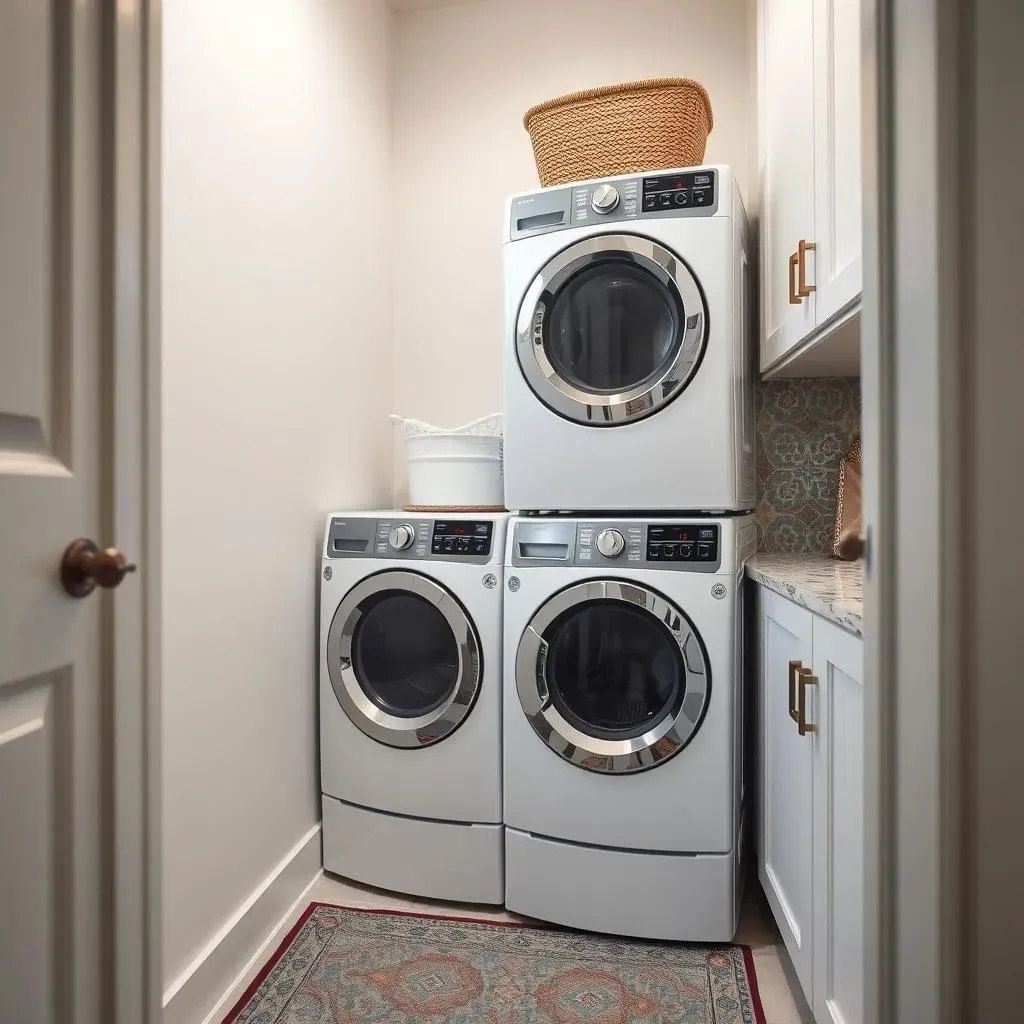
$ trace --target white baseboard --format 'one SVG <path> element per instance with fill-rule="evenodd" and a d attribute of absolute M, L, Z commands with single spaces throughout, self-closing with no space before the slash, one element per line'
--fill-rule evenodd
<path fill-rule="evenodd" d="M 227 920 L 185 970 L 165 990 L 163 1002 L 163 1024 L 194 1024 L 204 1021 L 241 974 L 245 971 L 298 899 L 322 872 L 321 827 L 319 823 L 306 834 Z"/>

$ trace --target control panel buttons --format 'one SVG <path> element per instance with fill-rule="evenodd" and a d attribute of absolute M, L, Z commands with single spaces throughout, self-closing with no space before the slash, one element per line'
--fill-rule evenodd
<path fill-rule="evenodd" d="M 415 539 L 415 532 L 413 526 L 406 524 L 400 524 L 391 530 L 389 536 L 389 543 L 392 548 L 400 551 L 409 548 L 413 543 Z"/>
<path fill-rule="evenodd" d="M 591 205 L 595 213 L 602 214 L 609 214 L 618 206 L 620 197 L 617 189 L 609 184 L 601 184 L 595 188 L 592 196 Z"/>
<path fill-rule="evenodd" d="M 460 557 L 485 556 L 490 555 L 493 524 L 489 521 L 453 521 L 437 520 L 434 524 L 431 542 L 431 554 L 436 555 Z"/>
<path fill-rule="evenodd" d="M 611 558 L 615 558 L 619 556 L 623 550 L 625 545 L 624 539 L 622 535 L 618 530 L 608 529 L 600 532 L 597 539 L 597 546 L 599 551 L 604 557 Z"/>
<path fill-rule="evenodd" d="M 649 526 L 647 530 L 646 557 L 647 562 L 699 562 L 716 563 L 719 557 L 719 526 L 708 527 L 693 523 L 672 523 Z"/>
<path fill-rule="evenodd" d="M 687 171 L 674 174 L 666 174 L 642 178 L 641 208 L 645 212 L 651 213 L 672 210 L 677 211 L 694 207 L 713 207 L 715 202 L 715 192 L 717 177 L 712 171 L 698 172 Z"/>

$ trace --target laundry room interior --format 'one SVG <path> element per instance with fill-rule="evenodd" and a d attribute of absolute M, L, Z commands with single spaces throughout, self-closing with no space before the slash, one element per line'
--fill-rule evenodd
<path fill-rule="evenodd" d="M 160 359 L 152 374 L 159 429 L 161 784 L 162 959 L 165 1024 L 262 1021 L 581 1020 L 863 1024 L 863 644 L 860 373 L 861 225 L 859 0 L 632 0 L 166 0 L 161 13 Z M 559 96 L 625 83 L 684 79 L 709 128 L 700 159 L 542 181 L 525 113 Z M 444 445 L 415 467 L 412 443 L 476 422 L 499 453 L 497 499 L 443 492 Z M 555 689 L 558 676 L 618 678 L 620 701 Z M 563 973 L 506 964 L 511 942 Z M 343 955 L 363 965 L 362 983 L 341 982 Z M 596 1016 L 614 981 L 619 1016 Z M 219 572 L 197 574 L 196 541 Z M 589 1016 L 557 1015 L 570 995 Z M 378 953 L 390 934 L 409 955 Z M 407 683 L 430 657 L 444 664 Z"/>

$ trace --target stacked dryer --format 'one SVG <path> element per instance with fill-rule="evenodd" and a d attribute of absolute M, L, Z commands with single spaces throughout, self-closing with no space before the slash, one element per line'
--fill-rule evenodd
<path fill-rule="evenodd" d="M 734 935 L 739 906 L 744 815 L 742 586 L 745 559 L 754 547 L 755 468 L 748 227 L 730 168 L 713 166 L 601 179 L 514 196 L 508 203 L 505 254 L 505 505 L 518 514 L 508 523 L 503 621 L 503 730 L 506 903 L 509 909 L 556 922 L 610 933 L 700 941 L 727 941 Z"/>

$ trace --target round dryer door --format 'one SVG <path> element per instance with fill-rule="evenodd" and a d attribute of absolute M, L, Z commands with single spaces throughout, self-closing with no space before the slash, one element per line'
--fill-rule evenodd
<path fill-rule="evenodd" d="M 644 586 L 619 580 L 593 580 L 571 586 L 549 598 L 534 615 L 520 640 L 516 663 L 516 684 L 522 707 L 538 736 L 561 757 L 587 770 L 613 774 L 633 773 L 653 768 L 678 752 L 693 738 L 703 719 L 710 695 L 710 668 L 703 643 L 687 617 L 664 596 Z"/>
<path fill-rule="evenodd" d="M 540 400 L 565 418 L 591 426 L 615 426 L 651 415 L 680 395 L 695 375 L 707 345 L 708 315 L 701 287 L 687 265 L 671 251 L 646 237 L 628 234 L 602 234 L 583 239 L 558 253 L 536 276 L 524 295 L 517 322 L 517 352 L 524 377 Z"/>
<path fill-rule="evenodd" d="M 469 713 L 478 693 L 483 671 L 478 636 L 464 609 L 451 592 L 433 580 L 411 571 L 387 570 L 362 580 L 344 596 L 333 617 L 327 637 L 327 659 L 330 680 L 336 697 L 353 724 L 370 737 L 393 747 L 422 747 L 439 741 L 453 732 Z"/>

